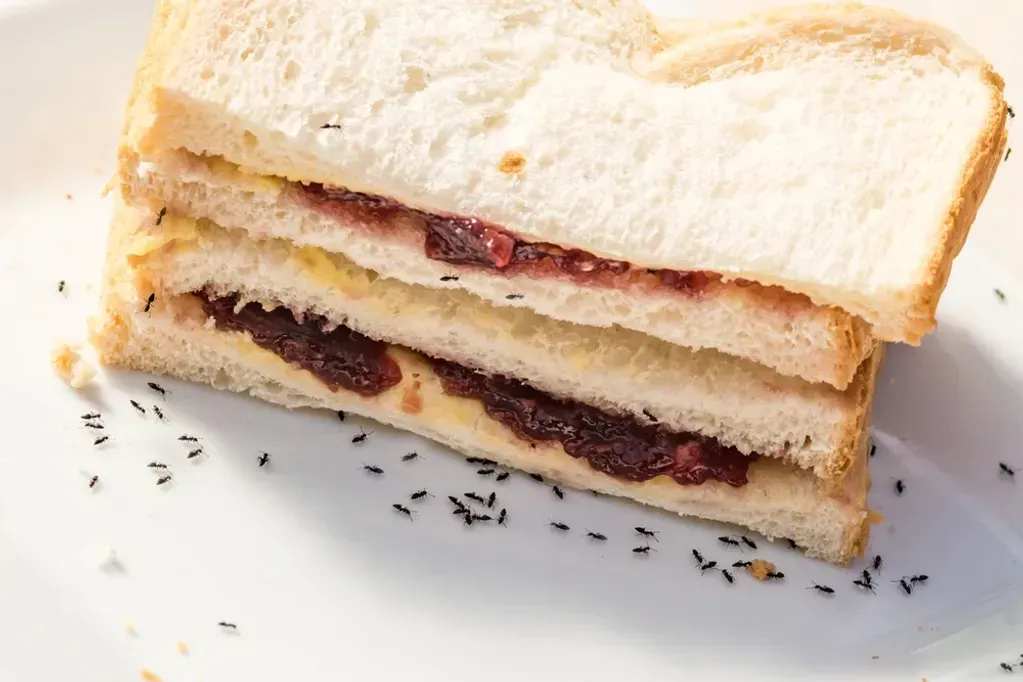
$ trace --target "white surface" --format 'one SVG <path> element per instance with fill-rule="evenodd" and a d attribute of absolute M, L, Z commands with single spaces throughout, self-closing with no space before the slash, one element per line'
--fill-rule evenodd
<path fill-rule="evenodd" d="M 887 519 L 875 530 L 869 551 L 886 557 L 878 595 L 858 594 L 850 583 L 857 575 L 805 559 L 780 545 L 738 555 L 715 541 L 724 531 L 574 491 L 561 503 L 546 489 L 518 474 L 503 485 L 479 479 L 470 465 L 419 439 L 355 420 L 340 424 L 332 414 L 289 413 L 246 399 L 161 380 L 172 393 L 165 402 L 146 388 L 147 377 L 112 373 L 93 391 L 76 394 L 53 377 L 47 357 L 55 342 L 83 337 L 83 317 L 94 305 L 108 207 L 97 195 L 110 174 L 127 84 L 149 20 L 149 4 L 128 0 L 54 2 L 0 16 L 0 261 L 4 445 L 0 450 L 0 680 L 133 680 L 147 667 L 168 680 L 362 680 L 681 679 L 699 669 L 702 679 L 762 678 L 978 680 L 1001 675 L 996 665 L 1023 652 L 1023 485 L 998 476 L 997 461 L 1023 465 L 1023 284 L 1006 273 L 1020 259 L 1007 235 L 1019 232 L 1019 160 L 1013 158 L 1000 173 L 943 301 L 940 330 L 919 349 L 891 349 L 875 409 L 879 443 L 871 502 Z M 462 528 L 450 514 L 446 494 L 496 490 L 512 517 L 509 528 Z M 735 586 L 694 569 L 690 549 L 722 562 L 763 555 L 789 576 L 783 584 L 759 584 L 740 573 Z M 114 440 L 96 449 L 77 416 L 98 408 Z M 389 507 L 423 486 L 438 496 L 421 505 L 412 523 Z M 634 557 L 636 524 L 661 530 L 658 554 Z M 888 580 L 919 571 L 930 575 L 929 585 L 906 599 Z M 210 458 L 188 463 L 178 434 L 202 435 Z M 147 462 L 166 461 L 177 475 L 173 485 L 158 489 Z M 128 398 L 165 409 L 168 424 L 134 413 Z M 605 532 L 611 540 L 598 546 L 582 538 L 583 528 Z M 838 591 L 830 600 L 806 589 L 815 580 Z M 566 536 L 544 527 L 553 518 L 573 526 Z M 381 479 L 363 475 L 363 461 L 386 469 Z M 361 427 L 373 432 L 364 447 L 349 443 Z M 269 468 L 256 467 L 258 450 L 274 453 Z M 424 460 L 403 465 L 399 457 L 414 448 Z M 221 619 L 239 624 L 236 636 L 217 629 Z M 902 498 L 892 492 L 896 477 L 909 486 Z M 103 565 L 113 550 L 123 570 Z M 55 291 L 59 279 L 68 280 L 66 296 Z M 102 477 L 96 490 L 87 488 L 92 474 Z M 680 12 L 694 6 L 662 1 Z M 994 286 L 1009 296 L 1000 304 Z"/>

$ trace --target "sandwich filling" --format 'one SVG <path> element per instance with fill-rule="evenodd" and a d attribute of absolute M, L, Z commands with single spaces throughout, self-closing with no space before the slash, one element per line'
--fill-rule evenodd
<path fill-rule="evenodd" d="M 337 217 L 347 223 L 367 225 L 386 231 L 403 230 L 422 241 L 426 258 L 459 266 L 486 269 L 508 275 L 567 278 L 580 285 L 682 292 L 694 295 L 703 291 L 710 283 L 722 279 L 717 273 L 642 268 L 624 261 L 602 258 L 582 250 L 561 247 L 547 243 L 525 242 L 503 228 L 473 217 L 432 213 L 413 208 L 389 198 L 316 183 L 306 184 L 295 183 L 292 188 L 301 204 Z M 749 285 L 753 282 L 739 280 L 738 285 Z"/>
<path fill-rule="evenodd" d="M 693 433 L 677 432 L 627 416 L 613 414 L 579 402 L 558 399 L 521 382 L 501 375 L 488 375 L 446 360 L 426 358 L 439 378 L 445 394 L 481 402 L 487 414 L 527 443 L 558 442 L 571 457 L 583 459 L 597 471 L 626 480 L 640 482 L 664 475 L 683 485 L 698 485 L 713 479 L 738 488 L 747 483 L 748 467 L 758 455 L 746 455 L 713 439 Z M 389 354 L 390 344 L 371 339 L 345 326 L 331 324 L 325 317 L 309 313 L 297 316 L 282 306 L 268 311 L 259 303 L 243 303 L 237 295 L 217 297 L 204 290 L 193 292 L 218 329 L 248 334 L 256 345 L 274 353 L 288 363 L 310 372 L 333 391 L 350 390 L 364 397 L 376 396 L 398 385 L 402 379 L 401 368 Z"/>

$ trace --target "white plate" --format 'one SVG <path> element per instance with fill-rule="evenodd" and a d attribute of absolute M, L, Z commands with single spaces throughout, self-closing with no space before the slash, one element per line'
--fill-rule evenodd
<path fill-rule="evenodd" d="M 85 315 L 94 307 L 108 208 L 98 195 L 109 174 L 129 80 L 150 19 L 150 4 L 131 0 L 86 0 L 24 6 L 0 15 L 0 330 L 0 414 L 4 427 L 0 458 L 0 680 L 131 680 L 147 667 L 167 680 L 582 679 L 691 679 L 780 678 L 979 679 L 1000 674 L 997 663 L 1023 655 L 1023 484 L 998 476 L 998 460 L 1023 465 L 1023 285 L 996 264 L 991 234 L 1019 229 L 1018 173 L 1007 163 L 956 267 L 941 309 L 941 328 L 918 349 L 892 348 L 877 397 L 873 504 L 887 519 L 874 532 L 869 551 L 886 560 L 877 596 L 857 592 L 850 583 L 857 576 L 763 541 L 758 552 L 728 552 L 714 539 L 725 531 L 572 490 L 559 502 L 548 489 L 518 474 L 502 485 L 480 479 L 464 461 L 420 439 L 355 419 L 340 424 L 333 414 L 288 412 L 241 397 L 162 380 L 171 393 L 165 401 L 145 387 L 149 377 L 111 372 L 92 392 L 74 393 L 52 376 L 47 357 L 56 341 L 82 339 Z M 496 489 L 512 520 L 508 528 L 463 528 L 451 517 L 445 495 Z M 718 574 L 699 575 L 689 554 L 694 547 L 721 563 L 762 555 L 788 575 L 782 584 L 759 584 L 740 574 L 732 587 Z M 101 409 L 113 442 L 97 449 L 77 417 Z M 389 506 L 423 486 L 434 493 L 410 523 Z M 632 554 L 638 524 L 660 530 L 658 552 L 642 559 Z M 907 598 L 888 580 L 921 571 L 931 576 L 928 585 Z M 188 463 L 178 434 L 202 435 L 210 458 Z M 157 489 L 148 461 L 168 461 L 177 475 L 174 485 Z M 134 413 L 129 397 L 164 409 L 168 423 Z M 121 558 L 122 572 L 100 567 L 109 547 Z M 808 589 L 814 580 L 837 589 L 829 600 Z M 605 545 L 585 541 L 585 528 L 608 534 Z M 573 526 L 566 535 L 545 527 L 552 518 Z M 385 468 L 382 478 L 365 475 L 363 461 Z M 274 453 L 269 468 L 255 465 L 260 449 Z M 364 446 L 349 442 L 362 428 L 373 433 Z M 399 457 L 413 449 L 423 460 L 403 465 Z M 237 635 L 220 631 L 219 620 L 237 623 Z M 901 498 L 892 491 L 896 478 L 908 485 Z M 991 223 L 995 214 L 1016 221 Z"/>

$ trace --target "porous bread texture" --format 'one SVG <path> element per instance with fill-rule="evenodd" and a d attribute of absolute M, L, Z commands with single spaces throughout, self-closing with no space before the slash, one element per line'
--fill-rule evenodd
<path fill-rule="evenodd" d="M 514 376 L 556 396 L 580 401 L 617 413 L 628 413 L 645 422 L 649 413 L 674 430 L 703 433 L 741 450 L 781 458 L 813 472 L 837 487 L 854 463 L 857 438 L 866 423 L 880 355 L 863 364 L 860 374 L 846 392 L 781 376 L 760 366 L 711 351 L 695 352 L 619 328 L 594 328 L 558 322 L 524 309 L 496 308 L 464 292 L 427 289 L 380 277 L 336 255 L 276 239 L 255 241 L 246 233 L 167 213 L 157 227 L 155 216 L 122 209 L 131 237 L 124 249 L 139 287 L 165 297 L 210 287 L 221 296 L 235 293 L 271 308 L 281 304 L 297 312 L 312 312 L 371 336 L 489 372 Z"/>
<path fill-rule="evenodd" d="M 402 383 L 378 396 L 366 399 L 348 391 L 332 392 L 316 378 L 255 345 L 246 334 L 222 332 L 209 325 L 198 301 L 189 295 L 158 298 L 147 314 L 142 312 L 147 291 L 137 289 L 127 260 L 125 236 L 115 223 L 111 235 L 101 312 L 91 322 L 91 338 L 102 363 L 174 376 L 256 396 L 289 407 L 313 407 L 350 411 L 426 436 L 468 454 L 490 458 L 504 465 L 540 474 L 556 482 L 620 496 L 678 513 L 743 525 L 772 537 L 790 537 L 811 555 L 842 564 L 861 554 L 869 534 L 866 494 L 869 483 L 866 467 L 866 429 L 859 436 L 856 464 L 840 494 L 832 495 L 814 475 L 772 459 L 760 459 L 751 465 L 748 485 L 738 488 L 715 482 L 685 487 L 663 476 L 638 484 L 603 475 L 556 446 L 540 443 L 533 447 L 487 415 L 478 401 L 446 396 L 430 365 L 416 354 L 395 347 L 388 351 L 403 369 Z"/>
<path fill-rule="evenodd" d="M 478 217 L 506 227 L 528 239 L 557 243 L 646 267 L 711 271 L 804 293 L 819 305 L 835 305 L 868 321 L 881 340 L 916 342 L 935 325 L 934 312 L 950 268 L 1001 158 L 1006 113 L 1002 81 L 981 56 L 944 29 L 886 10 L 855 5 L 809 6 L 760 16 L 677 42 L 661 41 L 637 2 L 489 0 L 473 3 L 370 0 L 323 3 L 310 0 L 164 0 L 160 5 L 140 88 L 153 88 L 135 142 L 143 154 L 174 148 L 219 155 L 259 173 L 330 184 L 397 198 L 408 205 Z M 510 150 L 526 157 L 523 173 L 503 173 L 499 161 Z"/>
<path fill-rule="evenodd" d="M 408 283 L 454 291 L 464 289 L 497 305 L 530 309 L 559 320 L 600 327 L 618 325 L 694 349 L 713 348 L 769 367 L 780 373 L 845 389 L 856 375 L 857 369 L 875 345 L 867 324 L 838 309 L 814 305 L 808 298 L 779 289 L 714 282 L 699 295 L 578 286 L 571 281 L 529 276 L 496 276 L 482 268 L 461 268 L 423 257 L 422 235 L 396 218 L 397 229 L 348 222 L 304 204 L 290 184 L 247 174 L 223 160 L 202 158 L 181 151 L 142 161 L 134 148 L 122 149 L 120 177 L 126 198 L 136 204 L 165 207 L 185 214 L 210 219 L 225 227 L 244 229 L 260 239 L 271 236 L 345 255 L 361 266 Z"/>

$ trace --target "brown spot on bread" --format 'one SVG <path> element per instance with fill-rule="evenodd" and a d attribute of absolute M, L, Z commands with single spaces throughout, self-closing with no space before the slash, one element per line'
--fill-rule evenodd
<path fill-rule="evenodd" d="M 526 159 L 524 155 L 518 152 L 511 151 L 504 154 L 499 164 L 498 168 L 502 173 L 511 174 L 520 174 L 524 172 L 526 164 Z"/>
<path fill-rule="evenodd" d="M 763 581 L 768 579 L 768 573 L 776 573 L 776 566 L 772 563 L 762 559 L 758 559 L 751 562 L 749 566 L 746 567 L 747 573 L 757 580 Z"/>
<path fill-rule="evenodd" d="M 412 414 L 417 414 L 421 412 L 423 408 L 423 403 L 422 396 L 420 392 L 421 385 L 420 381 L 416 380 L 405 388 L 401 403 L 401 408 L 405 413 Z"/>

